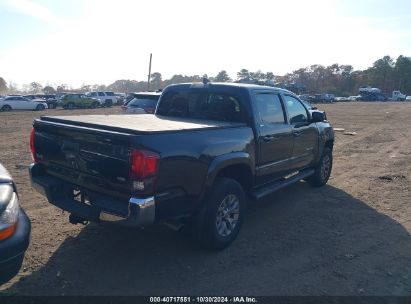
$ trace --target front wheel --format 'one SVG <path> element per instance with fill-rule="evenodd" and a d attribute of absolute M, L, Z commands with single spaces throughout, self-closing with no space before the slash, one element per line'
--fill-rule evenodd
<path fill-rule="evenodd" d="M 71 102 L 66 105 L 66 109 L 73 110 L 75 108 L 75 104 Z"/>
<path fill-rule="evenodd" d="M 239 233 L 244 217 L 246 202 L 246 197 L 242 186 L 235 180 L 228 178 L 217 178 L 205 202 L 205 205 L 201 215 L 198 220 L 198 239 L 203 246 L 212 249 L 223 249 L 232 243 Z"/>
<path fill-rule="evenodd" d="M 315 169 L 315 173 L 311 176 L 306 179 L 309 184 L 314 187 L 320 187 L 326 184 L 331 174 L 333 158 L 332 160 L 332 151 L 329 147 L 325 147 L 319 164 L 318 165 Z"/>

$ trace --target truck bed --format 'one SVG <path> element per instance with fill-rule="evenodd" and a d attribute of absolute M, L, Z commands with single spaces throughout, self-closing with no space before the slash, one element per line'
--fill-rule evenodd
<path fill-rule="evenodd" d="M 72 125 L 97 129 L 101 129 L 118 132 L 135 134 L 156 133 L 164 133 L 176 131 L 189 131 L 205 129 L 209 129 L 226 128 L 243 126 L 246 124 L 216 121 L 179 118 L 175 117 L 162 117 L 149 114 L 129 115 L 123 115 L 89 115 L 67 116 L 42 116 L 40 121 L 58 123 L 68 125 Z"/>

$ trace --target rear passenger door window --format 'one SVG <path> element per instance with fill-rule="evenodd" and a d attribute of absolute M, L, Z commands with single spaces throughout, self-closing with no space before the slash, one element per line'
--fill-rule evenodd
<path fill-rule="evenodd" d="M 289 118 L 290 125 L 294 125 L 300 123 L 307 123 L 308 121 L 308 116 L 306 108 L 305 108 L 299 100 L 289 95 L 284 95 L 285 106 L 286 106 Z"/>
<path fill-rule="evenodd" d="M 278 94 L 266 93 L 256 93 L 256 104 L 259 117 L 262 124 L 285 124 L 285 117 L 281 102 Z"/>

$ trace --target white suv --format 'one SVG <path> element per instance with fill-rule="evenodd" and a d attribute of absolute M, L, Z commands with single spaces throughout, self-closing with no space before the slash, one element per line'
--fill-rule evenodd
<path fill-rule="evenodd" d="M 110 107 L 114 104 L 117 104 L 117 101 L 118 97 L 113 93 L 115 92 L 104 91 L 106 92 L 100 91 L 96 91 L 98 92 L 90 92 L 86 93 L 86 96 L 98 99 L 100 102 L 100 106 L 105 107 Z"/>

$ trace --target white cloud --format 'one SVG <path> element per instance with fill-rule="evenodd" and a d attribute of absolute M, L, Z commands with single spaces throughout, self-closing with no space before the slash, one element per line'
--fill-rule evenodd
<path fill-rule="evenodd" d="M 68 21 L 56 15 L 46 7 L 38 3 L 28 0 L 9 0 L 4 4 L 10 9 L 22 14 L 40 19 L 40 20 L 54 25 L 61 26 L 69 26 Z"/>

